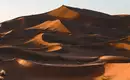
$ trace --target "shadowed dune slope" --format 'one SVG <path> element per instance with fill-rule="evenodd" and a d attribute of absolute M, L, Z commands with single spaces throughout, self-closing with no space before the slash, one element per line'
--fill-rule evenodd
<path fill-rule="evenodd" d="M 0 62 L 1 66 L 0 65 L 0 69 L 4 69 L 7 73 L 8 75 L 4 77 L 5 79 L 6 80 L 11 80 L 9 79 L 18 80 L 16 79 L 23 80 L 43 80 L 41 79 L 52 80 L 56 79 L 59 80 L 66 80 L 64 79 L 71 80 L 69 79 L 73 80 L 75 79 L 77 80 L 84 79 L 82 80 L 88 79 L 93 80 L 93 77 L 95 77 L 103 73 L 102 69 L 103 71 L 103 64 L 101 63 L 94 64 L 94 63 L 78 65 L 75 64 L 75 67 L 74 65 L 70 65 L 55 64 L 42 64 L 34 62 L 29 61 L 22 59 L 11 59 L 13 60 L 8 60 Z M 95 74 L 95 76 L 93 76 L 90 74 Z M 61 67 L 60 65 L 61 65 L 63 66 Z M 13 74 L 12 72 L 13 70 Z M 11 67 L 8 67 L 9 66 Z M 76 76 L 78 77 L 75 77 Z M 87 77 L 84 77 L 85 76 Z"/>

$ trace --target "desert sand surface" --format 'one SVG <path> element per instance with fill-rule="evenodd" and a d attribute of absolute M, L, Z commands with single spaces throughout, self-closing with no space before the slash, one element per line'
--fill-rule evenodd
<path fill-rule="evenodd" d="M 87 9 L 83 9 L 62 5 L 61 7 L 45 13 L 34 15 L 24 16 L 18 17 L 9 21 L 1 22 L 0 33 L 0 79 L 3 80 L 128 80 L 130 79 L 129 75 L 130 71 L 130 25 L 129 23 L 130 19 L 130 15 L 127 14 L 123 15 L 111 15 L 104 13 Z"/>

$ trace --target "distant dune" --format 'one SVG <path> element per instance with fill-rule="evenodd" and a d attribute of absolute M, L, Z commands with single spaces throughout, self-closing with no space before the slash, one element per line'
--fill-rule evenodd
<path fill-rule="evenodd" d="M 130 19 L 130 15 L 124 14 L 126 15 L 111 15 L 104 13 L 96 11 L 85 9 L 76 8 L 68 6 L 63 5 L 63 6 L 48 12 L 40 14 L 35 15 L 23 16 L 7 21 L 1 23 L 0 31 L 0 78 L 5 78 L 5 80 L 44 80 L 42 79 L 49 80 L 129 80 L 129 75 L 130 69 L 129 71 L 130 55 L 130 25 L 129 23 Z M 2 71 L 6 71 L 7 75 L 3 75 Z"/>

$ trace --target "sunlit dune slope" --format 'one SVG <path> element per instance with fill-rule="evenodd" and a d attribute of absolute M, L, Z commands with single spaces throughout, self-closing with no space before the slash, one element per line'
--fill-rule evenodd
<path fill-rule="evenodd" d="M 60 20 L 56 20 L 52 21 L 47 21 L 39 25 L 33 26 L 35 27 L 27 28 L 27 30 L 30 29 L 41 29 L 45 31 L 46 29 L 46 31 L 49 30 L 47 31 L 57 32 L 68 33 L 72 33 L 66 28 L 67 27 L 63 25 Z"/>
<path fill-rule="evenodd" d="M 49 12 L 48 13 L 49 15 L 61 18 L 70 19 L 74 19 L 79 17 L 81 15 L 79 13 L 74 11 L 63 5 L 64 6 L 60 6 L 62 7 L 56 9 Z"/>
<path fill-rule="evenodd" d="M 105 75 L 108 79 L 113 80 L 126 80 L 130 79 L 129 75 L 130 71 L 130 67 L 129 69 L 130 63 L 117 63 L 113 64 L 115 63 L 109 63 L 111 64 L 106 64 L 105 66 L 105 70 L 104 77 Z"/>
<path fill-rule="evenodd" d="M 45 38 L 42 37 L 43 33 L 41 33 L 35 36 L 35 37 L 28 41 L 24 43 L 24 46 L 27 46 L 31 48 L 32 47 L 33 48 L 37 47 L 40 48 L 44 48 L 42 49 L 47 48 L 47 52 L 49 52 L 59 50 L 62 48 L 60 43 L 49 43 L 43 40 Z"/>

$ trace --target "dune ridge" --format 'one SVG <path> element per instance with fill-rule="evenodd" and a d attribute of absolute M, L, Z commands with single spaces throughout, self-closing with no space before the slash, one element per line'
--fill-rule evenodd
<path fill-rule="evenodd" d="M 49 15 L 62 18 L 69 19 L 74 19 L 79 17 L 80 16 L 79 13 L 76 12 L 68 8 L 64 5 L 61 6 L 61 7 L 52 11 L 48 12 Z"/>
<path fill-rule="evenodd" d="M 54 31 L 65 33 L 70 33 L 70 31 L 62 24 L 60 20 L 56 20 L 52 21 L 47 21 L 39 25 L 29 28 L 27 28 L 27 30 L 30 29 L 41 29 L 51 31 L 53 32 Z"/>

